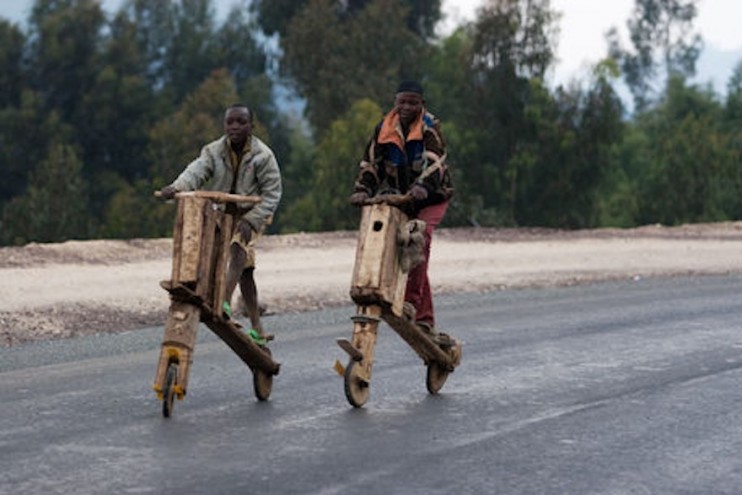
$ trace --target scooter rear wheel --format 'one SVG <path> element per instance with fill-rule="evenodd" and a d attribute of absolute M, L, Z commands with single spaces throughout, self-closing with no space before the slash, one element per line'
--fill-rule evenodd
<path fill-rule="evenodd" d="M 345 371 L 344 380 L 344 390 L 347 399 L 352 406 L 358 408 L 362 407 L 368 399 L 370 390 L 370 383 L 360 376 L 361 367 L 360 362 L 351 360 Z"/>
<path fill-rule="evenodd" d="M 447 368 L 435 362 L 431 362 L 427 367 L 426 386 L 429 393 L 434 395 L 438 393 L 445 383 L 450 372 Z"/>
<path fill-rule="evenodd" d="M 253 382 L 255 395 L 259 401 L 264 401 L 268 400 L 272 390 L 273 375 L 258 368 L 253 369 Z M 270 356 L 272 355 L 270 350 L 266 347 L 262 349 Z"/>

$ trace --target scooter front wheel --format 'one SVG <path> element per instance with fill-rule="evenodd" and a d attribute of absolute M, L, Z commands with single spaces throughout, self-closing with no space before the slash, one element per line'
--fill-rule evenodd
<path fill-rule="evenodd" d="M 176 362 L 170 362 L 167 367 L 164 386 L 163 389 L 163 407 L 162 411 L 165 418 L 169 418 L 172 414 L 174 405 L 175 391 L 175 387 L 177 382 L 178 366 Z"/>
<path fill-rule="evenodd" d="M 359 361 L 355 361 L 351 360 L 345 371 L 344 378 L 344 387 L 346 398 L 353 407 L 359 408 L 363 406 L 368 399 L 370 390 L 370 383 L 364 378 L 360 376 L 362 368 Z"/>

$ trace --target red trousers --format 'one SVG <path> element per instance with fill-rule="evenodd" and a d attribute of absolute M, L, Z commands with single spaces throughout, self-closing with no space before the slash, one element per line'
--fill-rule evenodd
<path fill-rule="evenodd" d="M 411 303 L 416 309 L 416 321 L 422 321 L 434 326 L 435 322 L 432 295 L 428 275 L 428 268 L 432 236 L 433 232 L 443 219 L 448 205 L 448 200 L 444 202 L 426 207 L 419 211 L 414 218 L 422 220 L 426 222 L 425 236 L 424 261 L 409 272 L 405 295 L 405 301 Z"/>

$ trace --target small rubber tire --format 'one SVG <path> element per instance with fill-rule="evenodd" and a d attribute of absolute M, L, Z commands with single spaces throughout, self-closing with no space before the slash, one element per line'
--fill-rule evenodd
<path fill-rule="evenodd" d="M 434 395 L 438 393 L 444 385 L 450 372 L 447 368 L 435 362 L 431 362 L 427 367 L 426 386 L 429 393 Z"/>
<path fill-rule="evenodd" d="M 348 401 L 353 407 L 358 408 L 362 407 L 367 402 L 370 391 L 370 384 L 365 380 L 360 378 L 359 374 L 361 369 L 360 362 L 351 360 L 346 368 L 344 376 L 344 387 L 345 395 Z"/>
<path fill-rule="evenodd" d="M 267 401 L 272 391 L 273 375 L 258 368 L 253 369 L 253 383 L 255 395 L 259 401 Z M 266 347 L 262 347 L 263 351 L 272 357 L 271 351 Z"/>
<path fill-rule="evenodd" d="M 165 381 L 163 389 L 163 405 L 162 412 L 164 417 L 167 418 L 171 417 L 173 411 L 175 394 L 175 386 L 177 382 L 178 366 L 176 362 L 170 362 L 166 370 Z"/>

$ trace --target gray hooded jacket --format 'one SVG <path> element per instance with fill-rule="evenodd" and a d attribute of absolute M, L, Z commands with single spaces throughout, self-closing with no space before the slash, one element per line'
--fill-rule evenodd
<path fill-rule="evenodd" d="M 257 137 L 251 136 L 251 149 L 243 158 L 238 169 L 236 181 L 230 161 L 227 137 L 223 137 L 204 146 L 199 157 L 188 165 L 185 169 L 171 185 L 180 191 L 186 191 L 200 189 L 233 193 L 243 195 L 253 195 L 262 197 L 262 201 L 249 209 L 242 216 L 252 227 L 256 231 L 261 231 L 271 219 L 280 201 L 282 190 L 281 176 L 277 161 L 271 149 Z"/>

